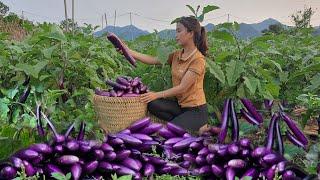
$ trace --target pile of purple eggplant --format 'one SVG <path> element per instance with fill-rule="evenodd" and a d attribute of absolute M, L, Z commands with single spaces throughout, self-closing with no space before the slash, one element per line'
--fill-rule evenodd
<path fill-rule="evenodd" d="M 241 179 L 248 176 L 254 179 L 272 179 L 277 176 L 285 180 L 298 179 L 306 180 L 315 177 L 309 175 L 303 170 L 283 157 L 283 149 L 278 148 L 273 151 L 273 136 L 278 134 L 279 128 L 277 114 L 272 117 L 268 131 L 267 142 L 265 146 L 254 147 L 250 140 L 246 138 L 239 138 L 239 129 L 238 120 L 235 113 L 233 100 L 229 99 L 225 101 L 222 117 L 223 121 L 220 133 L 214 130 L 206 132 L 199 136 L 195 137 L 182 128 L 170 122 L 166 124 L 153 123 L 148 117 L 139 120 L 120 132 L 106 135 L 102 142 L 94 140 L 85 140 L 85 123 L 81 123 L 77 137 L 71 137 L 74 127 L 74 123 L 70 126 L 64 135 L 58 133 L 48 117 L 39 111 L 36 115 L 42 114 L 53 133 L 54 137 L 50 142 L 34 144 L 27 148 L 14 153 L 5 163 L 0 164 L 0 179 L 11 179 L 17 176 L 17 172 L 24 168 L 27 176 L 32 176 L 38 173 L 47 177 L 51 177 L 52 173 L 71 174 L 73 179 L 99 178 L 110 179 L 113 174 L 122 175 L 130 175 L 137 180 L 158 175 L 166 174 L 184 176 L 200 176 L 204 179 L 222 179 L 233 180 L 237 177 Z M 224 143 L 227 135 L 228 121 L 231 117 L 232 121 L 232 142 Z M 218 144 L 215 138 L 218 134 Z M 39 134 L 44 134 L 42 129 Z M 39 124 L 40 130 L 43 125 Z"/>
<path fill-rule="evenodd" d="M 107 85 L 112 87 L 112 88 L 106 91 L 102 90 L 98 88 L 95 90 L 95 94 L 98 95 L 112 97 L 136 97 L 140 95 L 149 91 L 148 87 L 142 83 L 141 78 L 138 77 L 120 76 L 119 77 L 115 79 L 117 80 L 115 82 L 111 80 L 106 80 L 106 83 Z"/>

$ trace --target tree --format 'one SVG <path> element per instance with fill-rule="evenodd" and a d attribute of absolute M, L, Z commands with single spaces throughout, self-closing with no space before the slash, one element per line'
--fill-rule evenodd
<path fill-rule="evenodd" d="M 64 20 L 60 22 L 60 25 L 62 29 L 66 29 L 66 27 L 73 27 L 73 23 L 72 19 L 68 18 L 67 20 Z M 75 21 L 74 24 L 75 30 L 79 29 L 79 27 L 77 23 Z"/>
<path fill-rule="evenodd" d="M 302 10 L 297 11 L 295 14 L 291 15 L 292 20 L 295 24 L 295 27 L 299 29 L 302 28 L 310 28 L 311 26 L 310 21 L 311 23 L 311 18 L 314 13 L 313 9 L 311 7 L 307 8 L 305 6 L 305 8 L 302 12 Z"/>
<path fill-rule="evenodd" d="M 8 11 L 9 11 L 9 7 L 0 1 L 0 16 L 5 16 Z"/>
<path fill-rule="evenodd" d="M 268 34 L 272 33 L 275 34 L 279 34 L 283 32 L 284 30 L 284 28 L 282 24 L 278 23 L 279 24 L 275 24 L 269 25 L 268 29 L 263 30 L 262 33 L 264 34 Z"/>

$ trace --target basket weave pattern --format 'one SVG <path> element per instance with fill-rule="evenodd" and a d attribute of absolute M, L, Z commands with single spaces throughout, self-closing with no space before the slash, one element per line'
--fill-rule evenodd
<path fill-rule="evenodd" d="M 124 129 L 134 122 L 142 118 L 146 117 L 147 113 L 147 104 L 140 102 L 140 97 L 108 97 L 104 96 L 94 95 L 93 100 L 94 107 L 98 120 L 99 125 L 108 133 L 116 132 Z"/>

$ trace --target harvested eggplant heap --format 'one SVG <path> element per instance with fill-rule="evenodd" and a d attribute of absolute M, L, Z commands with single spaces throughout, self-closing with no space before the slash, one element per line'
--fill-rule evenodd
<path fill-rule="evenodd" d="M 115 82 L 111 80 L 107 79 L 105 84 L 111 87 L 109 90 L 102 90 L 98 88 L 96 88 L 95 93 L 97 95 L 111 97 L 136 97 L 140 95 L 149 91 L 148 87 L 142 83 L 141 78 L 137 77 L 133 78 L 134 77 L 125 76 L 121 76 L 117 77 Z"/>
<path fill-rule="evenodd" d="M 308 142 L 306 138 L 285 112 L 274 113 L 269 125 L 265 146 L 254 147 L 249 138 L 239 138 L 239 127 L 233 99 L 226 99 L 224 105 L 221 129 L 219 133 L 212 129 L 198 137 L 194 137 L 185 130 L 169 122 L 165 124 L 152 123 L 149 117 L 141 119 L 119 132 L 106 135 L 103 141 L 85 140 L 85 123 L 81 123 L 79 132 L 76 137 L 70 137 L 75 125 L 71 124 L 64 134 L 59 134 L 47 116 L 41 112 L 41 108 L 37 106 L 38 128 L 39 135 L 43 135 L 44 131 L 41 123 L 41 116 L 46 121 L 54 136 L 51 141 L 32 145 L 15 153 L 5 162 L 0 165 L 0 175 L 2 179 L 11 179 L 17 176 L 17 172 L 24 170 L 27 176 L 32 176 L 38 173 L 40 176 L 51 177 L 53 173 L 60 173 L 64 175 L 71 172 L 72 178 L 76 179 L 97 178 L 111 179 L 113 174 L 121 175 L 132 175 L 132 179 L 141 179 L 155 175 L 169 174 L 173 176 L 198 176 L 207 179 L 222 179 L 233 180 L 237 177 L 241 179 L 248 176 L 252 179 L 272 179 L 277 176 L 285 180 L 298 179 L 311 179 L 316 176 L 308 175 L 305 171 L 289 161 L 283 156 L 283 145 L 279 122 L 282 118 L 291 130 L 287 131 L 288 139 L 297 145 L 305 148 Z M 243 109 L 244 117 L 253 124 L 261 124 L 263 119 L 248 99 L 241 99 L 242 103 L 247 110 Z M 225 143 L 230 119 L 232 131 L 231 142 Z M 219 139 L 216 144 L 215 135 Z"/>

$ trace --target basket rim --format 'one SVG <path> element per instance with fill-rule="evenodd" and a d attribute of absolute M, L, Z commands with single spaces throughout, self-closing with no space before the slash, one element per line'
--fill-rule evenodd
<path fill-rule="evenodd" d="M 140 102 L 144 104 L 146 104 L 140 101 L 140 96 L 134 97 L 111 97 L 98 95 L 94 94 L 93 99 L 95 100 L 99 100 L 110 101 L 110 102 L 114 101 L 129 102 Z"/>

